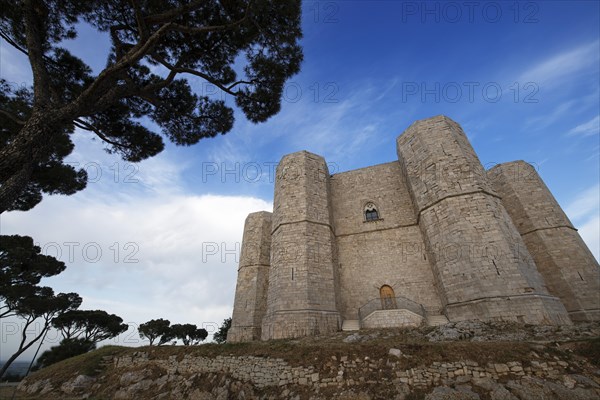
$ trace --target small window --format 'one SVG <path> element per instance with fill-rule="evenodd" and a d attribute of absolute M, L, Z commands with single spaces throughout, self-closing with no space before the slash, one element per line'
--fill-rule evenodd
<path fill-rule="evenodd" d="M 365 221 L 374 221 L 380 219 L 378 211 L 374 203 L 367 203 L 364 209 Z"/>

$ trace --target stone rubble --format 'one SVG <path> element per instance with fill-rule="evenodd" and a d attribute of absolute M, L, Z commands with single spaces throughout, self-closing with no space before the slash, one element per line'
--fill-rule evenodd
<path fill-rule="evenodd" d="M 456 399 L 481 399 L 479 393 L 486 392 L 491 399 L 519 400 L 536 399 L 595 399 L 600 397 L 600 375 L 590 377 L 572 373 L 570 363 L 562 360 L 521 362 L 517 361 L 481 365 L 473 361 L 435 362 L 425 367 L 403 369 L 397 361 L 403 354 L 399 349 L 391 348 L 387 359 L 354 358 L 349 356 L 333 357 L 327 364 L 327 374 L 313 366 L 293 366 L 281 359 L 250 356 L 218 356 L 214 358 L 188 355 L 154 359 L 142 351 L 112 359 L 112 370 L 122 371 L 112 398 L 121 400 L 146 398 L 151 399 L 323 399 L 327 398 L 360 399 L 384 398 L 372 395 L 370 387 L 395 393 L 391 398 L 403 399 L 413 391 L 429 392 L 425 398 L 429 400 Z M 87 397 L 101 387 L 98 379 L 79 374 L 55 389 L 49 381 L 23 381 L 18 389 L 29 394 L 55 394 Z"/>

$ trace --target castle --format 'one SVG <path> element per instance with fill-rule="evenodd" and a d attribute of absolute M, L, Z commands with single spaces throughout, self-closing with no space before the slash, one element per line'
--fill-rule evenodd
<path fill-rule="evenodd" d="M 397 138 L 397 161 L 330 175 L 325 160 L 320 156 L 304 151 L 284 156 L 277 168 L 273 212 L 250 213 L 245 223 L 231 328 L 228 334 L 229 342 L 299 337 L 360 328 L 413 326 L 471 319 L 514 321 L 533 324 L 570 324 L 574 321 L 600 320 L 600 276 L 598 263 L 533 167 L 522 161 L 508 162 L 485 171 L 460 126 L 444 115 L 415 122 Z"/>

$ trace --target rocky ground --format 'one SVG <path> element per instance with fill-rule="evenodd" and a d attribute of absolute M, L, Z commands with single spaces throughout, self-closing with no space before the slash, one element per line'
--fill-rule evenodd
<path fill-rule="evenodd" d="M 532 399 L 561 400 L 600 399 L 600 323 L 558 327 L 465 321 L 441 326 L 404 330 L 395 329 L 337 333 L 324 337 L 241 344 L 205 345 L 189 348 L 178 346 L 131 348 L 109 347 L 51 366 L 34 374 L 21 383 L 17 398 L 22 399 L 235 399 L 350 399 L 445 400 L 460 399 L 525 400 Z"/>

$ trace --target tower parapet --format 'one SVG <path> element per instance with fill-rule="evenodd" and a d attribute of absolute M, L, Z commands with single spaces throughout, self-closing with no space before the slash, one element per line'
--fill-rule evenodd
<path fill-rule="evenodd" d="M 594 257 L 533 166 L 523 161 L 516 161 L 497 165 L 489 171 L 490 179 L 495 189 L 502 197 L 503 204 L 515 224 L 547 285 L 550 292 L 562 300 L 572 320 L 577 321 L 587 321 L 600 320 L 600 268 Z"/>
<path fill-rule="evenodd" d="M 520 321 L 530 323 L 571 323 L 566 311 L 558 298 L 550 295 L 522 239 L 489 181 L 484 170 L 466 136 L 458 124 L 445 116 L 438 116 L 413 123 L 397 140 L 397 151 L 418 215 L 419 225 L 424 237 L 439 293 L 448 318 L 453 321 L 471 319 L 492 320 L 496 319 Z"/>
<path fill-rule="evenodd" d="M 272 235 L 271 263 L 267 301 L 267 311 L 262 327 L 262 339 L 289 338 L 338 331 L 341 326 L 341 318 L 337 307 L 339 289 L 338 285 L 337 254 L 331 219 L 329 174 L 327 166 L 323 157 L 304 151 L 284 156 L 277 168 L 276 175 Z"/>
<path fill-rule="evenodd" d="M 265 314 L 270 261 L 272 214 L 264 211 L 249 214 L 245 222 L 241 252 L 238 273 L 231 327 L 228 332 L 227 342 L 240 342 L 260 340 L 262 320 Z"/>

